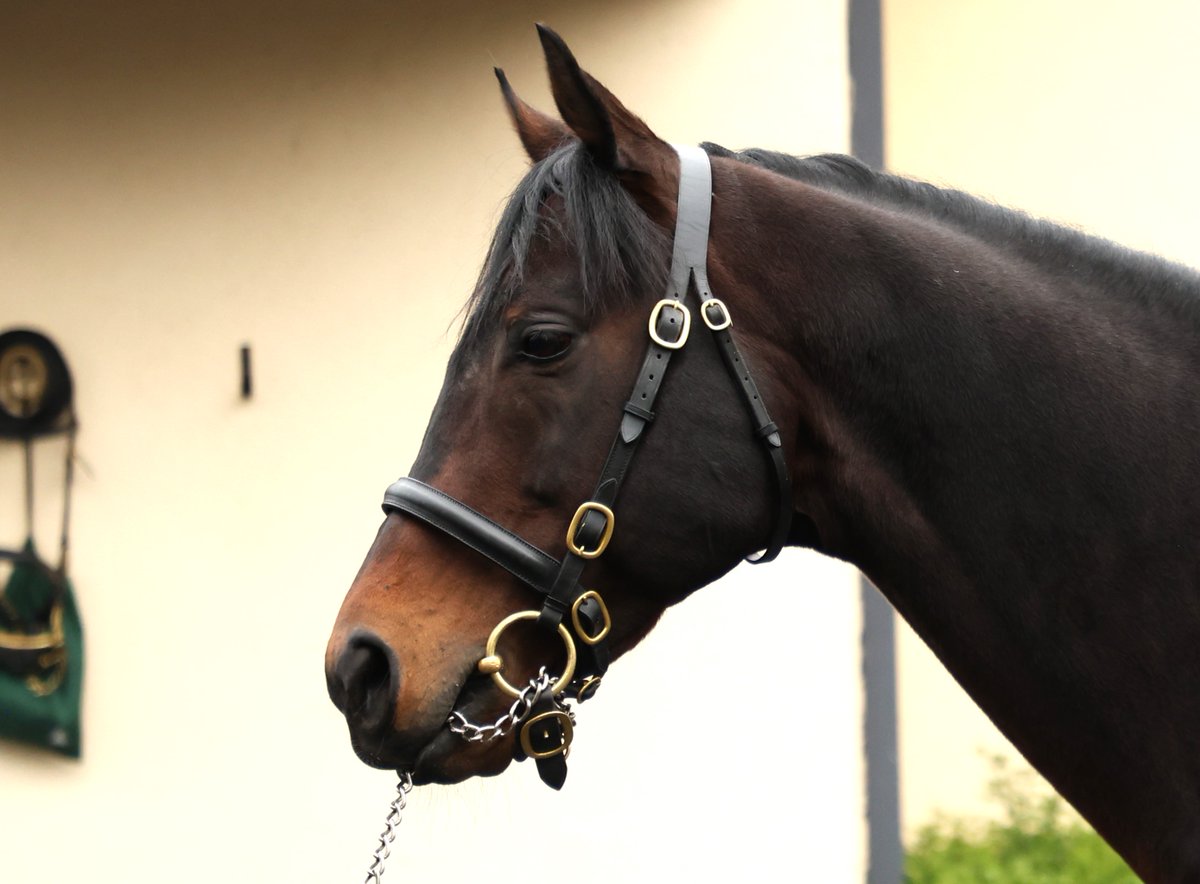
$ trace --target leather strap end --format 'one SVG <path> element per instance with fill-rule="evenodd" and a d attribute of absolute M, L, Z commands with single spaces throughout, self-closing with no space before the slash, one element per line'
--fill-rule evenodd
<path fill-rule="evenodd" d="M 556 791 L 561 790 L 564 784 L 568 773 L 566 760 L 561 754 L 550 758 L 543 758 L 535 759 L 539 776 L 544 783 Z"/>
<path fill-rule="evenodd" d="M 631 444 L 637 440 L 644 430 L 647 424 L 646 420 L 638 416 L 630 414 L 625 414 L 622 418 L 620 429 L 621 440 L 626 444 Z"/>

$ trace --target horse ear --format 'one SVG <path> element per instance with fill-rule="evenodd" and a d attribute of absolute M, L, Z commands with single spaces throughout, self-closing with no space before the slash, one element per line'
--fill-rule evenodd
<path fill-rule="evenodd" d="M 503 96 L 515 129 L 531 160 L 535 163 L 543 159 L 560 146 L 573 138 L 570 129 L 560 121 L 537 110 L 525 102 L 515 93 L 502 69 L 496 66 L 494 72 L 499 82 Z"/>
<path fill-rule="evenodd" d="M 598 166 L 617 173 L 634 196 L 658 198 L 659 192 L 672 194 L 668 202 L 673 206 L 674 180 L 679 176 L 675 151 L 593 77 L 581 69 L 562 38 L 546 26 L 538 23 L 537 28 L 543 46 L 554 98 L 562 118 L 591 154 Z"/>

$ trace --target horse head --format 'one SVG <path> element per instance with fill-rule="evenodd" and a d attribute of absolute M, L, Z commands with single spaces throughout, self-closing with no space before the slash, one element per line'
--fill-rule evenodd
<path fill-rule="evenodd" d="M 622 654 L 644 637 L 665 609 L 769 543 L 785 478 L 772 477 L 739 390 L 722 360 L 721 342 L 697 320 L 685 347 L 692 314 L 676 302 L 661 302 L 668 280 L 681 172 L 679 154 L 578 65 L 558 35 L 539 27 L 560 121 L 527 106 L 496 71 L 511 118 L 532 164 L 501 217 L 411 476 L 388 514 L 344 602 L 328 646 L 326 664 L 330 695 L 346 717 L 355 750 L 370 765 L 412 772 L 416 780 L 448 782 L 501 772 L 517 753 L 515 734 L 469 744 L 447 727 L 452 713 L 473 721 L 494 721 L 512 703 L 480 661 L 489 655 L 513 687 L 528 683 L 542 667 L 561 675 L 566 651 L 554 629 L 517 621 L 489 652 L 488 641 L 500 620 L 542 604 L 524 581 L 466 546 L 427 512 L 414 518 L 411 507 L 449 506 L 512 546 L 519 537 L 555 562 L 580 558 L 580 583 L 600 595 L 605 662 Z M 707 268 L 714 287 L 733 305 L 752 298 L 728 271 L 741 250 L 736 211 L 732 205 L 713 211 Z M 769 322 L 747 314 L 738 331 L 746 361 L 756 365 L 754 397 L 787 406 L 791 392 L 769 365 L 774 344 Z M 632 432 L 641 448 L 619 477 L 620 501 L 610 510 L 579 508 L 596 495 L 596 478 Z M 779 477 L 788 434 L 771 427 L 759 434 L 778 450 Z M 602 539 L 577 540 L 589 521 L 600 523 Z M 570 625 L 580 601 L 577 591 L 559 621 Z M 710 309 L 705 325 L 719 329 L 723 307 Z M 655 358 L 671 360 L 669 379 L 656 372 Z"/>

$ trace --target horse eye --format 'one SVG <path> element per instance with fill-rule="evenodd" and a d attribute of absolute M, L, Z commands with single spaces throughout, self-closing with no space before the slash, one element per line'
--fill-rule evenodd
<path fill-rule="evenodd" d="M 535 361 L 548 361 L 556 359 L 564 355 L 572 343 L 572 335 L 564 330 L 545 328 L 535 328 L 526 332 L 521 343 L 520 356 Z"/>

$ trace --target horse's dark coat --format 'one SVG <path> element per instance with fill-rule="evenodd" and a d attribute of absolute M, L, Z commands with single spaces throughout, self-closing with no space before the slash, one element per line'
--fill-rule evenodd
<path fill-rule="evenodd" d="M 708 144 L 715 179 L 708 273 L 715 293 L 729 304 L 747 360 L 785 440 L 798 514 L 811 521 L 823 551 L 859 564 L 1012 741 L 1149 881 L 1200 881 L 1200 309 L 1200 276 L 1190 270 L 951 191 L 877 173 L 846 157 L 796 158 L 757 150 L 736 154 Z M 554 95 L 567 127 L 523 105 L 500 78 L 517 130 L 535 162 L 501 220 L 414 472 L 553 553 L 562 550 L 562 528 L 599 469 L 644 345 L 646 312 L 661 294 L 677 172 L 673 151 L 577 65 L 557 36 L 542 30 Z M 496 713 L 495 701 L 471 679 L 481 643 L 496 620 L 528 601 L 521 588 L 446 541 L 394 516 L 387 520 L 350 593 L 330 643 L 327 670 L 358 742 L 371 741 L 373 763 L 415 767 L 418 778 L 450 780 L 504 769 L 505 745 L 466 748 L 447 738 L 443 726 L 451 708 Z M 625 650 L 649 630 L 664 607 L 730 569 L 768 533 L 771 492 L 757 445 L 711 341 L 701 332 L 672 362 L 652 428 L 622 490 L 614 543 L 588 574 L 610 601 L 616 647 Z M 521 359 L 521 334 L 548 324 L 575 341 L 562 358 L 543 364 Z M 386 650 L 390 683 L 363 685 L 351 654 L 366 634 Z M 391 697 L 366 718 L 346 698 Z M 750 603 L 744 628 L 769 628 Z"/>
<path fill-rule="evenodd" d="M 1200 276 L 1187 268 L 957 192 L 872 171 L 849 157 L 798 158 L 759 150 L 735 153 L 707 144 L 710 155 L 737 163 L 718 175 L 716 228 L 738 242 L 735 258 L 715 258 L 785 315 L 795 361 L 836 410 L 841 439 L 811 424 L 830 416 L 800 415 L 800 436 L 842 453 L 865 446 L 871 461 L 826 468 L 821 484 L 835 511 L 816 518 L 828 551 L 863 566 L 1009 736 L 1079 805 L 1105 804 L 1091 819 L 1121 847 L 1124 810 L 1141 795 L 1169 793 L 1200 778 L 1193 740 L 1161 741 L 1149 758 L 1133 720 L 1169 722 L 1185 707 L 1188 720 L 1200 720 L 1197 701 L 1164 689 L 1163 679 L 1200 667 L 1200 600 L 1167 601 L 1197 576 L 1189 558 L 1172 565 L 1171 549 L 1200 537 L 1200 517 L 1192 493 L 1200 468 L 1195 439 L 1200 438 Z M 641 252 L 626 243 L 645 215 L 632 200 L 613 197 L 615 179 L 594 174 L 587 151 L 575 144 L 534 167 L 510 204 L 511 225 L 502 224 L 471 320 L 483 326 L 519 287 L 499 284 L 544 221 L 547 196 L 603 211 L 570 209 L 566 239 L 589 245 L 577 252 L 589 309 L 600 313 L 657 297 L 665 260 L 658 236 Z M 738 166 L 760 168 L 820 190 L 764 195 L 771 180 L 739 172 Z M 1077 758 L 1106 753 L 1119 768 L 1098 775 Z M 744 189 L 732 232 L 719 208 Z M 1063 722 L 1050 746 L 1026 736 L 1033 720 L 1040 734 L 1055 730 L 1055 718 Z M 881 485 L 904 502 L 897 511 L 879 510 Z M 1188 816 L 1200 812 L 1200 795 L 1178 791 Z M 911 548 L 913 523 L 938 539 Z M 589 170 L 566 178 L 551 169 Z"/>

